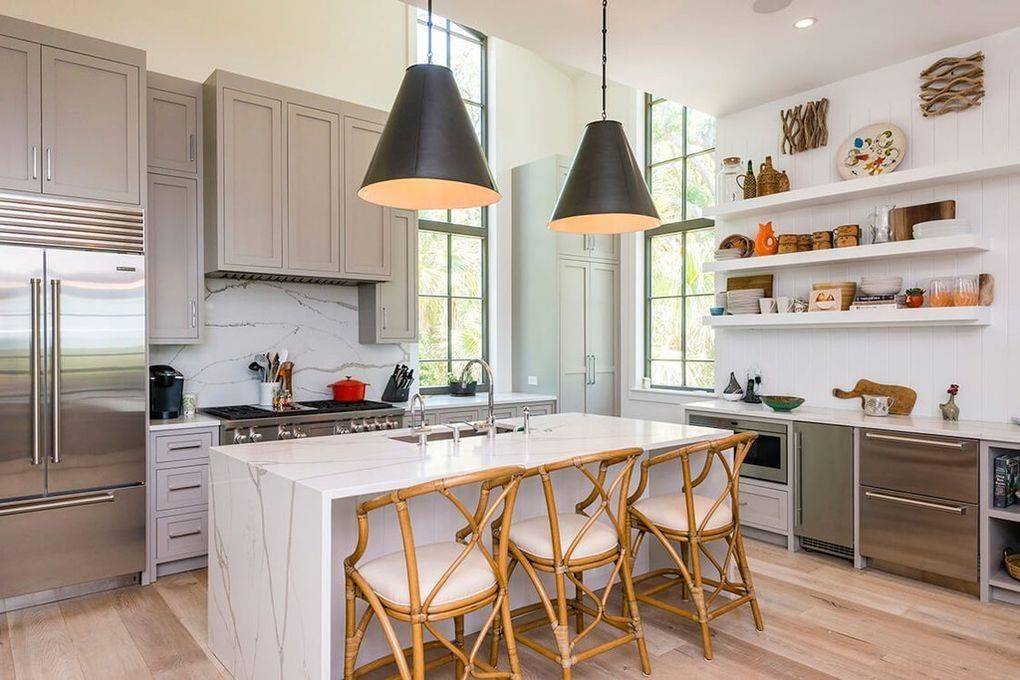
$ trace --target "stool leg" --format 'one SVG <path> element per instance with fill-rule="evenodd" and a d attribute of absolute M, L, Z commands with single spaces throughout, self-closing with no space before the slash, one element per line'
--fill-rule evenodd
<path fill-rule="evenodd" d="M 575 596 L 574 600 L 575 606 L 575 621 L 576 631 L 579 635 L 584 630 L 584 620 L 583 613 L 581 608 L 583 603 L 583 592 L 581 588 L 575 584 Z M 583 582 L 583 572 L 578 572 L 576 575 L 577 580 Z"/>
<path fill-rule="evenodd" d="M 424 627 L 422 623 L 411 623 L 412 659 L 412 676 L 413 680 L 425 680 L 424 636 Z"/>
<path fill-rule="evenodd" d="M 507 650 L 508 661 L 511 673 L 511 677 L 515 680 L 519 680 L 523 677 L 521 672 L 517 648 L 512 625 L 509 597 L 508 594 L 502 599 L 501 610 L 501 629 L 505 642 Z M 489 665 L 495 666 L 495 662 Z"/>
<path fill-rule="evenodd" d="M 738 568 L 745 588 L 751 596 L 750 603 L 753 617 L 757 630 L 763 631 L 764 629 L 762 618 L 759 605 L 752 581 L 751 573 L 747 559 L 740 531 L 737 529 L 734 534 L 735 548 L 735 552 Z"/>
<path fill-rule="evenodd" d="M 642 672 L 646 676 L 650 675 L 650 662 L 639 614 L 632 576 L 630 561 L 627 554 L 622 558 L 621 578 L 627 605 L 622 611 L 631 618 L 640 657 Z"/>
<path fill-rule="evenodd" d="M 495 617 L 490 631 L 489 652 L 489 658 L 488 662 L 490 666 L 496 667 L 498 663 L 499 653 L 499 643 L 502 633 L 502 629 L 503 617 L 501 613 Z"/>
<path fill-rule="evenodd" d="M 454 637 L 456 646 L 462 651 L 466 653 L 464 635 L 464 616 L 456 616 L 454 619 L 454 627 L 455 633 Z M 464 665 L 458 656 L 456 659 L 454 675 L 455 680 L 460 680 L 464 674 Z"/>
<path fill-rule="evenodd" d="M 354 671 L 356 666 L 357 650 L 360 641 L 355 639 L 356 622 L 355 619 L 356 613 L 354 588 L 349 579 L 346 584 L 345 627 L 345 659 L 344 678 L 349 679 L 354 677 Z"/>
<path fill-rule="evenodd" d="M 700 568 L 699 543 L 693 536 L 689 544 L 689 557 L 693 586 L 690 593 L 698 615 L 698 621 L 701 631 L 704 657 L 708 660 L 713 659 L 708 617 Z"/>

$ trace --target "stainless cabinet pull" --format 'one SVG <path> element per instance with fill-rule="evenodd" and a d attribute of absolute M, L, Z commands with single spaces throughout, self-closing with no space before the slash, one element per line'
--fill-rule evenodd
<path fill-rule="evenodd" d="M 597 381 L 596 362 L 596 357 L 593 353 L 591 356 L 590 354 L 591 368 L 591 384 L 595 385 Z"/>
<path fill-rule="evenodd" d="M 190 328 L 197 328 L 198 314 L 197 302 L 193 299 L 190 303 Z"/>
<path fill-rule="evenodd" d="M 174 486 L 172 485 L 168 486 L 168 491 L 173 492 L 194 489 L 203 487 L 201 483 L 194 483 L 190 484 L 180 485 Z"/>
<path fill-rule="evenodd" d="M 39 465 L 41 461 L 42 434 L 41 430 L 41 401 L 40 368 L 41 325 L 40 321 L 41 313 L 41 280 L 33 277 L 30 281 L 31 291 L 31 354 L 30 361 L 32 400 L 31 404 L 32 412 L 32 453 L 31 457 L 32 465 Z"/>
<path fill-rule="evenodd" d="M 196 535 L 202 534 L 202 529 L 196 529 L 194 530 L 178 533 L 170 533 L 169 536 L 170 539 L 176 539 Z"/>
<path fill-rule="evenodd" d="M 67 499 L 51 500 L 27 504 L 14 505 L 0 508 L 0 516 L 8 516 L 34 512 L 112 502 L 116 499 L 112 492 L 107 492 L 100 495 L 79 497 Z"/>
<path fill-rule="evenodd" d="M 46 181 L 52 181 L 52 172 L 51 151 L 48 147 L 45 151 L 46 157 Z"/>
<path fill-rule="evenodd" d="M 954 506 L 902 497 L 884 494 L 870 491 L 866 491 L 865 496 L 869 498 L 919 507 L 960 515 L 966 514 L 966 506 Z"/>
<path fill-rule="evenodd" d="M 51 282 L 51 299 L 53 328 L 52 333 L 51 389 L 52 409 L 52 448 L 51 459 L 54 464 L 61 463 L 60 450 L 61 433 L 60 412 L 60 370 L 61 349 L 60 318 L 60 299 L 61 281 L 54 278 Z"/>
<path fill-rule="evenodd" d="M 196 449 L 201 448 L 202 444 L 201 442 L 191 442 L 193 443 L 175 444 L 169 444 L 167 448 L 171 451 L 192 449 Z"/>
<path fill-rule="evenodd" d="M 956 449 L 961 450 L 965 448 L 966 443 L 958 441 L 945 441 L 925 439 L 893 435 L 889 435 L 867 432 L 865 435 L 867 439 L 897 442 Z"/>
<path fill-rule="evenodd" d="M 795 526 L 798 527 L 802 525 L 803 521 L 802 489 L 802 456 L 801 433 L 794 431 L 794 444 L 795 464 L 797 468 L 794 491 L 795 497 Z"/>
<path fill-rule="evenodd" d="M 383 305 L 382 310 L 382 330 L 386 330 L 388 326 L 388 317 L 387 308 Z"/>
<path fill-rule="evenodd" d="M 38 179 L 38 147 L 34 145 L 31 147 L 32 159 L 32 179 L 34 180 Z"/>
<path fill-rule="evenodd" d="M 196 158 L 196 138 L 194 134 L 190 134 L 189 137 L 188 147 L 189 149 L 189 161 L 193 162 Z"/>

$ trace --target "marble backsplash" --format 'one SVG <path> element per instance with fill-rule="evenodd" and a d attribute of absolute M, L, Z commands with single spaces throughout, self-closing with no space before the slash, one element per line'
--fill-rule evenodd
<path fill-rule="evenodd" d="M 150 345 L 150 364 L 170 364 L 185 376 L 185 392 L 195 392 L 199 406 L 256 403 L 258 395 L 258 377 L 247 368 L 256 354 L 286 349 L 295 365 L 294 389 L 296 400 L 329 398 L 330 392 L 327 385 L 347 374 L 369 383 L 366 399 L 378 399 L 396 362 L 415 365 L 416 345 L 363 345 L 358 342 L 358 296 L 357 287 L 205 278 L 205 327 L 202 343 L 192 345 Z"/>

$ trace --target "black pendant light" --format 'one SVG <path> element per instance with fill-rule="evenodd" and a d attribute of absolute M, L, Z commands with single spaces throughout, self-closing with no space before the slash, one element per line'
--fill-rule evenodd
<path fill-rule="evenodd" d="M 606 29 L 607 0 L 603 0 L 602 31 L 602 119 L 588 124 L 555 208 L 549 228 L 556 231 L 580 233 L 629 233 L 653 228 L 660 224 L 660 219 L 626 137 L 622 124 L 606 117 Z"/>
<path fill-rule="evenodd" d="M 428 63 L 411 65 L 407 70 L 358 194 L 362 199 L 375 204 L 413 210 L 471 208 L 495 203 L 500 198 L 451 69 L 432 63 L 432 2 L 428 1 Z"/>

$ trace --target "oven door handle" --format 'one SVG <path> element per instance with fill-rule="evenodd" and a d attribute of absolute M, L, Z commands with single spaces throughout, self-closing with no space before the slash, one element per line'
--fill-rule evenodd
<path fill-rule="evenodd" d="M 966 506 L 949 505 L 913 499 L 870 491 L 866 491 L 865 496 L 873 499 L 930 509 L 960 515 L 966 514 Z"/>

